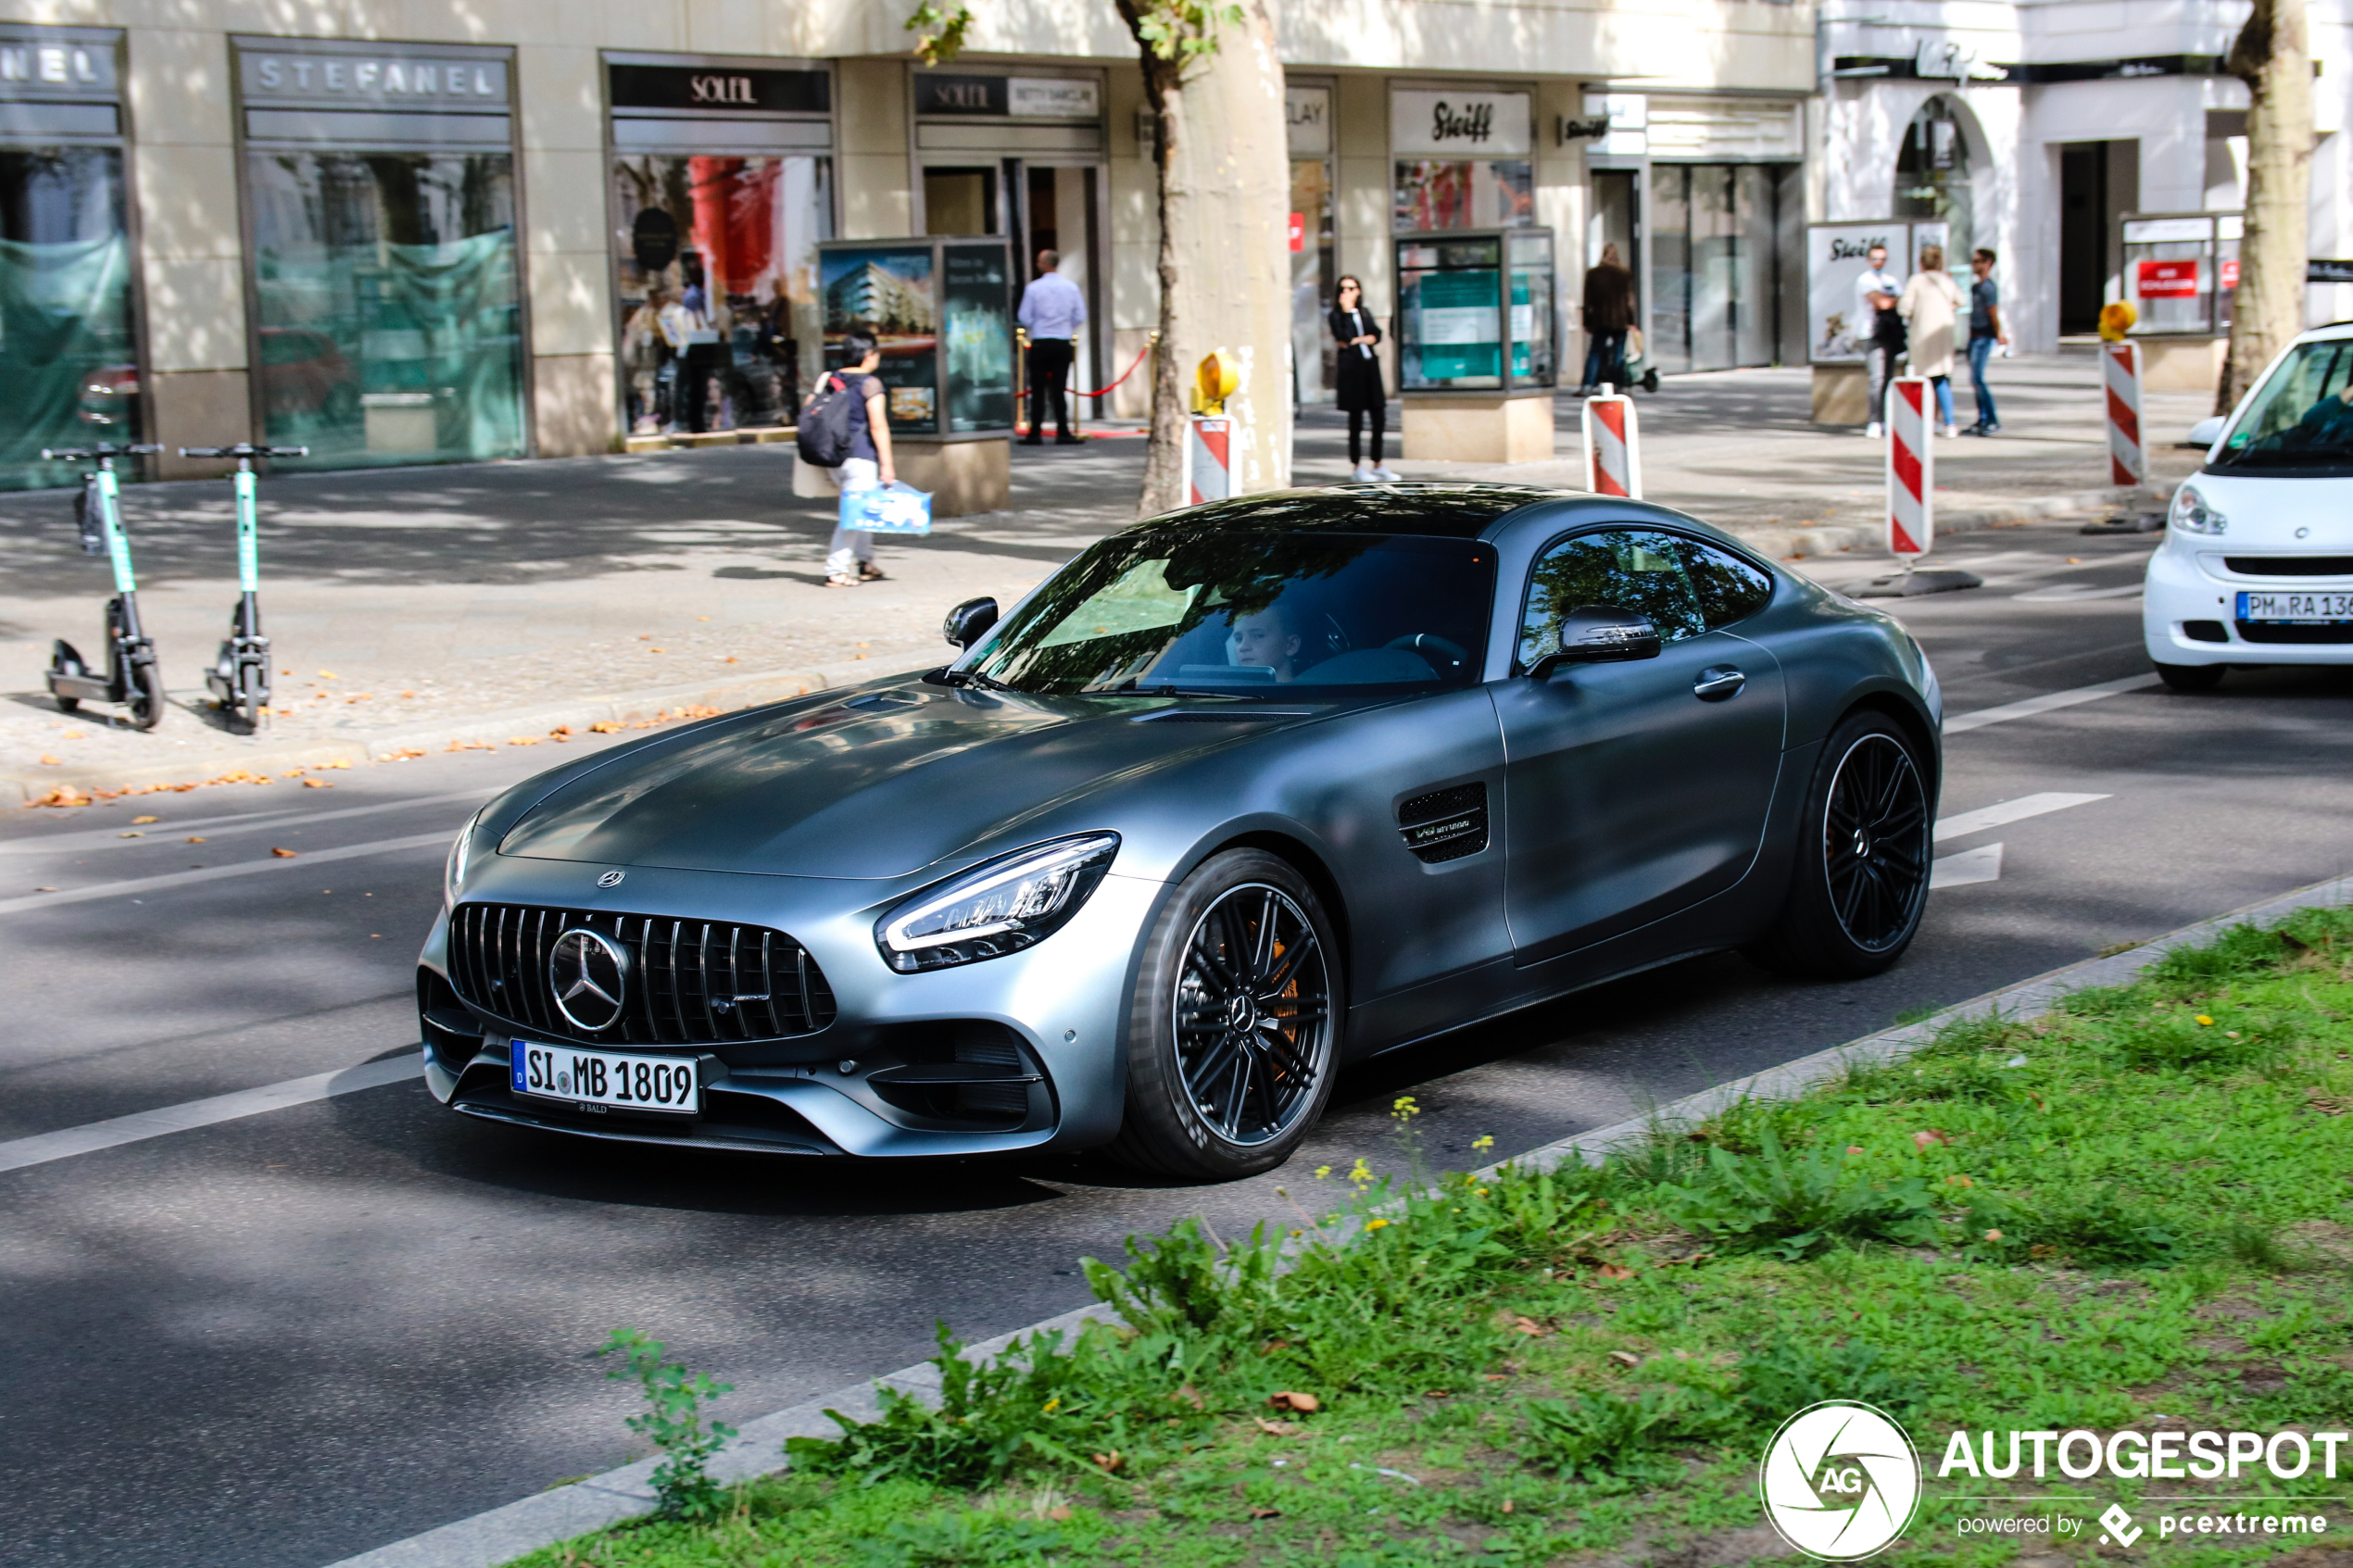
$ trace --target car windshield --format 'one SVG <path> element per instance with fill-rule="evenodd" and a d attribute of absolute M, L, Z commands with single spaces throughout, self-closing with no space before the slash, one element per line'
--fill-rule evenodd
<path fill-rule="evenodd" d="M 1099 543 L 1068 564 L 987 638 L 960 669 L 1003 687 L 1044 695 L 1189 692 L 1251 698 L 1340 695 L 1338 688 L 1445 688 L 1476 683 L 1491 607 L 1495 550 L 1481 542 L 1417 536 L 1219 530 L 1123 535 Z"/>
<path fill-rule="evenodd" d="M 2331 473 L 2353 471 L 2353 338 L 2298 345 L 2259 386 L 2210 467 L 2282 472 Z"/>

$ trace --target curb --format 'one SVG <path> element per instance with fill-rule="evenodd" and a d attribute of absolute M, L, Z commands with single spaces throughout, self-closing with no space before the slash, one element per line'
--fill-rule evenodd
<path fill-rule="evenodd" d="M 437 723 L 357 734 L 347 739 L 239 746 L 233 743 L 162 761 L 76 770 L 70 768 L 0 773 L 0 803 L 13 795 L 31 805 L 61 785 L 86 792 L 184 782 L 226 768 L 250 770 L 385 761 L 417 751 L 438 751 L 456 746 L 499 745 L 519 734 L 543 737 L 559 725 L 570 725 L 584 740 L 594 722 L 644 723 L 669 710 L 691 707 L 738 709 L 781 701 L 819 690 L 843 688 L 944 661 L 940 658 L 902 652 L 871 659 L 740 675 L 727 680 L 591 696 L 492 714 L 456 716 Z"/>
<path fill-rule="evenodd" d="M 1547 1171 L 1573 1160 L 1598 1164 L 1609 1152 L 1640 1145 L 1664 1129 L 1690 1126 L 1745 1099 L 1791 1098 L 1862 1062 L 1894 1060 L 1917 1049 L 1950 1023 L 1990 1015 L 2037 1016 L 2071 992 L 2128 982 L 2171 949 L 2206 941 L 2233 926 L 2281 918 L 2299 909 L 2353 904 L 2353 875 L 2322 882 L 2172 931 L 2124 952 L 2077 962 L 1951 1007 L 1919 1022 L 1892 1028 L 1677 1099 L 1644 1115 L 1556 1141 L 1478 1172 L 1489 1176 L 1506 1165 Z M 656 1502 L 649 1477 L 658 1461 L 650 1458 L 342 1560 L 328 1568 L 494 1568 L 542 1548 L 653 1512 Z M 878 1417 L 882 1386 L 926 1399 L 939 1387 L 938 1370 L 925 1361 L 747 1422 L 707 1467 L 714 1478 L 732 1485 L 784 1470 L 783 1442 L 792 1436 L 834 1437 L 840 1428 L 824 1413 L 830 1408 L 857 1422 Z M 986 1363 L 1004 1354 L 1014 1341 L 1047 1332 L 1075 1333 L 1084 1322 L 1117 1322 L 1110 1307 L 1097 1302 L 963 1348 L 963 1359 Z"/>

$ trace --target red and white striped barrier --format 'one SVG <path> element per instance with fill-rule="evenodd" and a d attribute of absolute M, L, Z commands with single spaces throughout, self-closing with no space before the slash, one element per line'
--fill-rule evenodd
<path fill-rule="evenodd" d="M 1887 541 L 1889 552 L 1901 559 L 1928 554 L 1933 544 L 1933 450 L 1931 441 L 1931 385 L 1926 378 L 1903 377 L 1891 380 L 1887 388 Z"/>
<path fill-rule="evenodd" d="M 1230 418 L 1223 416 L 1191 416 L 1186 444 L 1187 487 L 1190 505 L 1227 497 L 1232 494 L 1229 458 Z"/>
<path fill-rule="evenodd" d="M 2146 465 L 2141 433 L 2142 373 L 2138 345 L 2129 342 L 2113 342 L 2101 345 L 2110 468 L 2110 484 L 2120 487 L 2138 486 L 2145 478 Z"/>
<path fill-rule="evenodd" d="M 1594 494 L 1639 498 L 1642 495 L 1637 416 L 1630 396 L 1605 393 L 1584 400 L 1582 419 L 1588 486 Z"/>

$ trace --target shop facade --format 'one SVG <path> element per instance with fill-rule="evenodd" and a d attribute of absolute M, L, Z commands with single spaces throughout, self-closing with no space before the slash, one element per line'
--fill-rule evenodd
<path fill-rule="evenodd" d="M 356 36 L 256 34 L 244 10 L 199 0 L 163 27 L 97 0 L 89 27 L 0 26 L 0 361 L 39 396 L 11 439 L 31 450 L 100 429 L 195 446 L 251 439 L 311 446 L 313 466 L 355 467 L 568 455 L 781 428 L 828 364 L 824 247 L 845 239 L 1002 240 L 1015 299 L 1048 250 L 1090 305 L 1071 375 L 1087 417 L 1143 413 L 1150 376 L 1122 381 L 1158 321 L 1152 121 L 1131 41 L 1113 6 L 990 8 L 956 62 L 931 69 L 907 56 L 900 28 L 852 0 L 747 8 L 720 35 L 688 16 L 620 19 L 488 0 L 444 27 L 350 22 Z M 1613 221 L 1626 224 L 1662 369 L 1757 363 L 1778 353 L 1776 234 L 1791 215 L 1796 102 L 1812 83 L 1812 7 L 1723 2 L 1672 19 L 1616 4 L 1605 30 L 1548 6 L 1402 5 L 1400 42 L 1365 37 L 1347 6 L 1307 0 L 1282 8 L 1292 325 L 1282 391 L 1308 408 L 1333 396 L 1327 310 L 1340 275 L 1355 274 L 1386 330 L 1398 305 L 1400 233 L 1549 230 L 1542 361 L 1579 364 L 1579 282 Z M 64 474 L 4 449 L 0 484 L 57 483 Z M 1625 109 L 1592 129 L 1590 95 Z M 167 459 L 158 473 L 210 471 Z"/>
<path fill-rule="evenodd" d="M 2219 5 L 2170 7 L 2144 17 L 2090 0 L 2039 4 L 1932 4 L 1907 7 L 1900 25 L 1856 0 L 1831 0 L 1822 7 L 1820 207 L 1827 221 L 1939 220 L 1949 225 L 1950 270 L 1963 278 L 1973 249 L 1994 248 L 2009 328 L 2020 351 L 2044 352 L 2095 332 L 2104 304 L 2132 301 L 2156 371 L 2171 384 L 2211 386 L 2227 329 L 2246 163 L 2245 86 L 2222 69 L 2244 9 Z M 2324 0 L 2311 7 L 2316 133 L 2309 209 L 2309 254 L 2325 258 L 2353 255 L 2353 171 L 2345 154 L 2345 116 L 2353 66 L 2347 8 Z M 2321 282 L 2308 289 L 2308 318 L 2315 323 L 2353 316 L 2353 287 Z"/>

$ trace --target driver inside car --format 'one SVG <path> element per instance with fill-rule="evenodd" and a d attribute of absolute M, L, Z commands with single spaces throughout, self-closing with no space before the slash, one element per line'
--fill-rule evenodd
<path fill-rule="evenodd" d="M 1277 683 L 1290 683 L 1297 673 L 1296 659 L 1302 646 L 1302 638 L 1291 627 L 1279 603 L 1258 612 L 1234 617 L 1227 640 L 1227 661 L 1235 667 L 1259 667 L 1271 669 Z"/>

